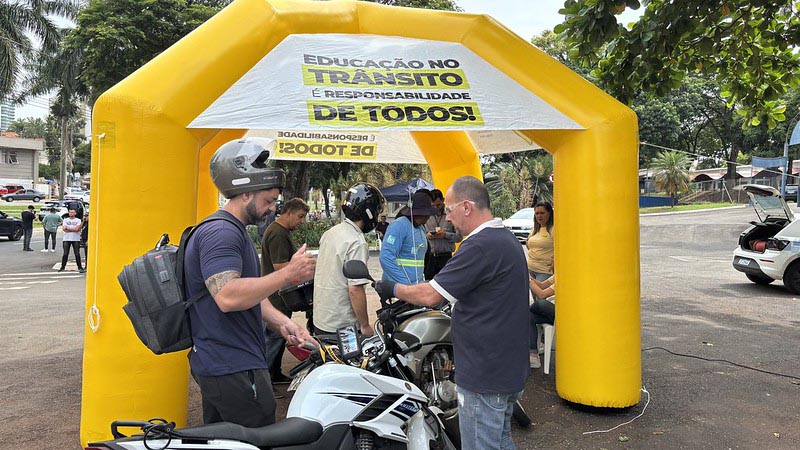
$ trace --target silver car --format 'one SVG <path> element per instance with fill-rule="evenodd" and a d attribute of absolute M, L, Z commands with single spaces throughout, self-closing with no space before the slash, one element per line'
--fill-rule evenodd
<path fill-rule="evenodd" d="M 46 198 L 45 194 L 35 190 L 31 189 L 24 189 L 8 194 L 2 196 L 1 198 L 7 202 L 11 202 L 15 200 L 31 200 L 35 202 L 39 202 L 39 200 Z"/>
<path fill-rule="evenodd" d="M 510 230 L 521 243 L 525 244 L 531 231 L 534 226 L 534 208 L 524 208 L 514 213 L 512 216 L 502 222 L 505 227 Z"/>

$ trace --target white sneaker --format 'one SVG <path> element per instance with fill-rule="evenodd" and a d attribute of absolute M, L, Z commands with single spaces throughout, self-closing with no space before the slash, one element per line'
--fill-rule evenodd
<path fill-rule="evenodd" d="M 47 252 L 50 250 L 46 249 L 42 249 L 41 252 Z"/>
<path fill-rule="evenodd" d="M 530 366 L 532 369 L 536 369 L 541 368 L 541 364 L 538 353 L 536 352 L 530 352 L 529 360 L 530 362 Z"/>
<path fill-rule="evenodd" d="M 49 252 L 51 252 L 51 253 L 56 251 L 54 249 L 50 249 Z"/>

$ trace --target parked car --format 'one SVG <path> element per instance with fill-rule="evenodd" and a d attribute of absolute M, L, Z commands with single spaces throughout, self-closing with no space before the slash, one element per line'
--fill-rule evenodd
<path fill-rule="evenodd" d="M 7 188 L 4 186 L 0 186 L 0 196 L 4 195 L 9 193 Z"/>
<path fill-rule="evenodd" d="M 18 191 L 26 189 L 25 188 L 25 187 L 21 185 L 17 185 L 9 184 L 4 186 L 4 188 L 7 192 L 5 193 L 9 194 L 14 193 Z"/>
<path fill-rule="evenodd" d="M 46 197 L 44 193 L 31 189 L 23 189 L 2 196 L 1 198 L 9 202 L 16 200 L 31 200 L 35 202 L 38 202 Z"/>
<path fill-rule="evenodd" d="M 798 185 L 786 185 L 784 198 L 788 203 L 788 201 L 792 201 L 797 202 L 798 198 Z"/>
<path fill-rule="evenodd" d="M 77 189 L 71 189 L 69 192 L 64 195 L 64 199 L 73 200 L 79 200 L 83 201 L 85 191 Z"/>
<path fill-rule="evenodd" d="M 510 230 L 521 243 L 525 244 L 531 231 L 534 226 L 534 208 L 524 208 L 519 210 L 507 219 L 502 222 L 505 227 Z"/>
<path fill-rule="evenodd" d="M 22 220 L 18 218 L 9 216 L 0 210 L 0 236 L 8 237 L 12 241 L 17 241 L 23 236 L 23 229 Z"/>
<path fill-rule="evenodd" d="M 51 208 L 55 208 L 57 213 L 63 218 L 69 217 L 68 216 L 69 207 L 76 208 L 77 217 L 82 219 L 86 209 L 83 202 L 74 200 L 57 200 L 55 201 L 49 201 L 42 205 L 37 215 L 40 221 L 49 213 Z"/>
<path fill-rule="evenodd" d="M 744 273 L 751 282 L 763 285 L 771 283 L 775 280 L 782 280 L 786 288 L 794 294 L 800 294 L 800 221 L 796 220 L 790 208 L 777 190 L 773 187 L 757 185 L 745 185 L 741 187 L 746 191 L 757 214 L 759 221 L 750 222 L 751 226 L 740 234 L 738 245 L 733 254 L 733 268 Z"/>

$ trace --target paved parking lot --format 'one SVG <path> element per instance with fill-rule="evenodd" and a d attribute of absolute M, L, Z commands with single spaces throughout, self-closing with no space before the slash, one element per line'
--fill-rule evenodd
<path fill-rule="evenodd" d="M 800 377 L 800 298 L 790 295 L 779 282 L 769 286 L 756 286 L 731 267 L 731 255 L 738 235 L 755 214 L 748 208 L 641 218 L 642 348 L 662 347 L 670 351 L 708 359 L 723 359 L 756 369 Z M 556 396 L 554 370 L 546 376 L 539 369 L 531 375 L 523 401 L 535 423 L 531 429 L 513 429 L 518 448 L 682 448 L 800 449 L 800 381 L 729 364 L 675 355 L 659 349 L 643 350 L 643 381 L 652 398 L 642 417 L 611 432 L 585 435 L 587 431 L 608 429 L 636 417 L 646 402 L 624 410 L 595 410 L 568 405 Z M 83 277 L 70 272 L 59 278 L 51 270 L 61 253 L 21 252 L 21 244 L 0 239 L 0 338 L 3 348 L 0 359 L 0 449 L 62 449 L 78 447 L 81 353 L 83 326 Z M 190 418 L 192 425 L 200 422 L 199 397 L 192 383 Z M 42 236 L 35 235 L 32 248 L 41 249 Z M 372 273 L 377 273 L 377 254 L 372 254 Z M 288 355 L 283 367 L 291 367 L 292 359 Z M 280 411 L 285 411 L 286 401 L 279 401 Z M 376 296 L 370 292 L 370 301 L 376 304 Z"/>

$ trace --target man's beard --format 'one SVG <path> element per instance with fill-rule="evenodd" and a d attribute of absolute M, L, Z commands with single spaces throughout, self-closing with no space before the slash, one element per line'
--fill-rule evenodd
<path fill-rule="evenodd" d="M 247 225 L 254 225 L 259 223 L 263 221 L 267 217 L 265 216 L 269 213 L 269 209 L 263 214 L 259 215 L 255 203 L 255 198 L 253 198 L 245 205 L 245 210 L 248 221 Z"/>

